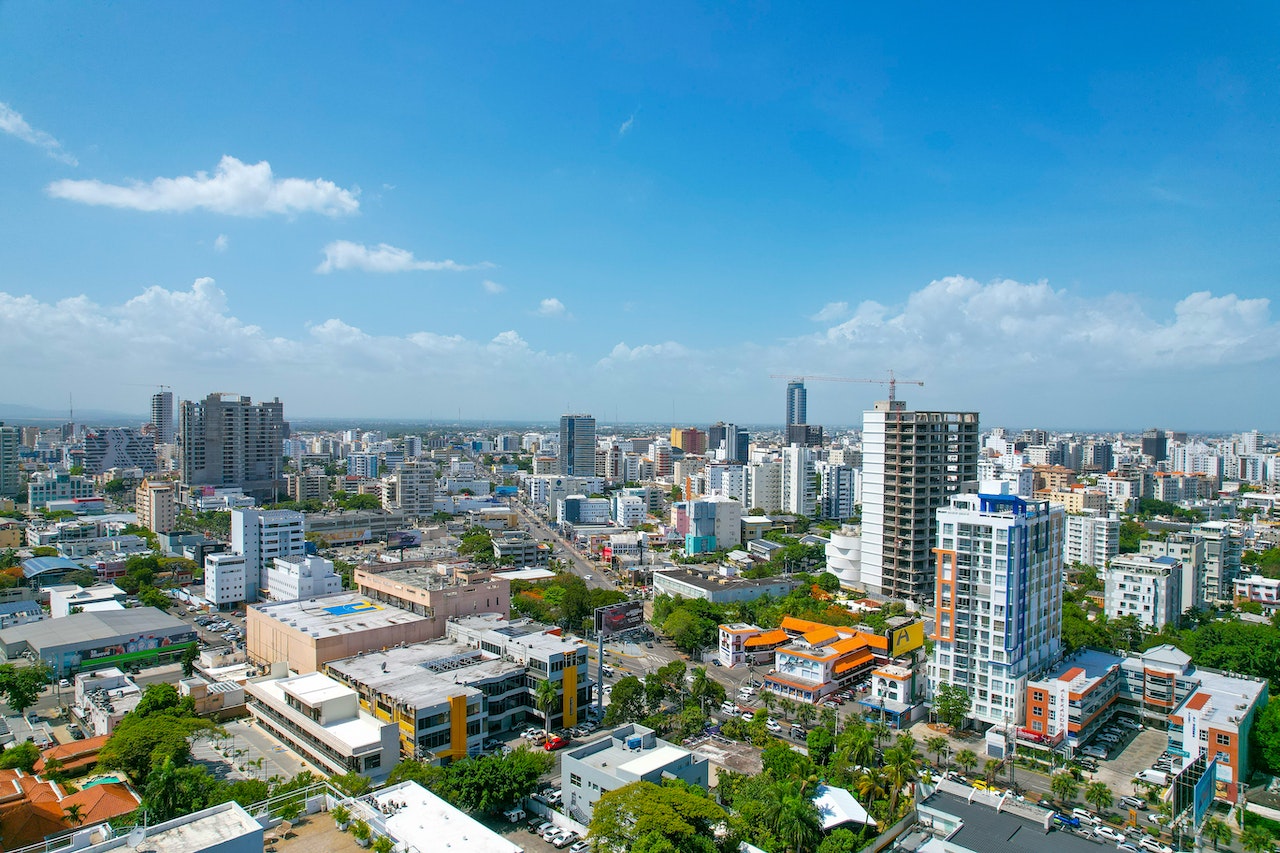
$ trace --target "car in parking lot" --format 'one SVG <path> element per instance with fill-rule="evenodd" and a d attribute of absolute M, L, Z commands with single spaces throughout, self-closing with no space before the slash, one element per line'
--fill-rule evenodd
<path fill-rule="evenodd" d="M 1138 841 L 1139 848 L 1150 853 L 1173 853 L 1172 848 L 1150 837 L 1144 837 Z"/>
<path fill-rule="evenodd" d="M 736 714 L 737 708 L 733 702 L 727 701 L 720 706 L 721 712 L 725 714 Z"/>
<path fill-rule="evenodd" d="M 823 707 L 833 710 L 835 710 L 839 707 L 837 705 L 834 701 L 828 700 L 823 703 Z"/>
<path fill-rule="evenodd" d="M 588 853 L 591 848 L 590 842 L 586 840 L 579 840 L 569 847 L 569 853 Z"/>
<path fill-rule="evenodd" d="M 557 735 L 553 735 L 544 742 L 543 746 L 546 751 L 552 751 L 560 749 L 568 745 L 568 741 L 564 738 Z"/>
<path fill-rule="evenodd" d="M 548 840 L 558 849 L 562 849 L 569 846 L 579 840 L 578 834 L 571 830 L 565 830 Z"/>
<path fill-rule="evenodd" d="M 782 731 L 782 727 L 775 719 L 768 719 L 766 723 L 766 728 L 771 732 L 776 733 Z"/>
<path fill-rule="evenodd" d="M 754 717 L 753 713 L 749 711 L 744 711 L 741 715 L 741 719 L 745 722 L 749 723 L 753 721 Z"/>
<path fill-rule="evenodd" d="M 540 818 L 535 818 L 530 820 L 530 831 L 541 837 L 548 831 L 555 828 L 555 825 L 548 821 L 545 821 Z"/>
<path fill-rule="evenodd" d="M 1108 756 L 1108 750 L 1101 745 L 1095 744 L 1091 744 L 1084 747 L 1081 751 L 1084 755 L 1090 756 L 1099 759 L 1106 759 Z"/>
<path fill-rule="evenodd" d="M 1094 827 L 1092 831 L 1095 836 L 1117 843 L 1122 843 L 1126 840 L 1124 834 L 1110 826 L 1100 825 Z"/>

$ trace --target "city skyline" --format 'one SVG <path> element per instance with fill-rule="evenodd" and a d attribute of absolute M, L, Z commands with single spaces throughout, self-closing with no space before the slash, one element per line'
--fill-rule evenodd
<path fill-rule="evenodd" d="M 287 416 L 554 421 L 563 411 L 591 411 L 601 421 L 777 423 L 786 373 L 924 380 L 898 394 L 916 409 L 980 411 L 983 424 L 1123 429 L 1156 423 L 1194 430 L 1280 429 L 1280 402 L 1266 392 L 1280 358 L 1280 329 L 1269 302 L 1277 290 L 1274 50 L 1274 15 L 1263 6 L 1157 15 L 1126 9 L 1068 12 L 940 9 L 924 19 L 892 8 L 657 12 L 638 6 L 544 10 L 405 9 L 376 16 L 359 7 L 331 7 L 305 16 L 233 3 L 215 13 L 148 4 L 124 8 L 7 4 L 0 9 L 0 215 L 0 333 L 8 344 L 0 403 L 62 410 L 73 393 L 78 408 L 142 413 L 160 383 L 189 400 L 220 390 L 285 402 Z M 874 386 L 808 385 L 809 422 L 852 425 L 885 394 Z"/>

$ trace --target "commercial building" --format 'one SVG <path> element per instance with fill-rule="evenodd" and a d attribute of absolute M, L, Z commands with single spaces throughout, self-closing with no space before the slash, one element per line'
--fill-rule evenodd
<path fill-rule="evenodd" d="M 979 443 L 977 412 L 909 412 L 904 401 L 881 401 L 863 415 L 863 517 L 862 580 L 869 593 L 886 598 L 902 598 L 923 602 L 932 597 L 936 573 L 932 555 L 936 514 L 952 495 L 972 490 L 976 484 Z"/>
<path fill-rule="evenodd" d="M 84 475 L 73 475 L 65 471 L 49 472 L 36 472 L 28 484 L 28 505 L 33 510 L 46 508 L 49 502 L 58 501 L 73 501 L 93 498 L 94 492 L 94 483 L 92 478 Z"/>
<path fill-rule="evenodd" d="M 365 820 L 378 837 L 389 837 L 400 851 L 445 851 L 463 853 L 522 853 L 522 848 L 463 811 L 456 808 L 415 782 L 409 781 L 384 788 L 349 803 L 354 818 Z"/>
<path fill-rule="evenodd" d="M 84 612 L 0 630 L 0 652 L 7 661 L 16 661 L 28 654 L 49 666 L 54 677 L 68 677 L 71 673 L 109 667 L 148 666 L 180 659 L 188 647 L 195 645 L 197 638 L 191 626 L 155 608 L 136 607 L 112 612 Z"/>
<path fill-rule="evenodd" d="M 972 698 L 970 716 L 983 722 L 1003 725 L 1023 719 L 1026 681 L 1059 658 L 1061 646 L 1063 533 L 1065 514 L 1061 506 L 1042 500 L 1029 500 L 1010 494 L 954 495 L 949 506 L 937 511 L 936 584 L 936 625 L 933 654 L 929 667 L 929 683 L 932 696 L 946 683 L 964 688 Z M 988 488 L 1010 484 L 983 484 Z"/>
<path fill-rule="evenodd" d="M 1079 650 L 1044 676 L 1027 684 L 1027 713 L 1018 737 L 1062 747 L 1069 752 L 1077 750 L 1121 712 L 1137 716 L 1145 725 L 1168 732 L 1168 750 L 1188 762 L 1206 753 L 1218 759 L 1215 796 L 1233 803 L 1239 798 L 1238 784 L 1252 774 L 1247 743 L 1257 715 L 1269 700 L 1266 680 L 1228 675 L 1215 670 L 1193 667 L 1189 656 L 1172 645 L 1163 645 L 1124 657 L 1092 649 Z"/>
<path fill-rule="evenodd" d="M 1245 578 L 1237 579 L 1234 583 L 1234 601 L 1237 607 L 1247 602 L 1253 602 L 1261 605 L 1264 614 L 1271 615 L 1280 607 L 1280 579 L 1270 578 L 1255 574 Z"/>
<path fill-rule="evenodd" d="M 30 599 L 0 601 L 0 629 L 41 621 L 48 617 L 38 602 Z"/>
<path fill-rule="evenodd" d="M 118 427 L 88 431 L 84 437 L 83 466 L 87 475 L 97 475 L 113 468 L 138 468 L 145 472 L 152 472 L 158 469 L 154 438 L 133 429 Z"/>
<path fill-rule="evenodd" d="M 177 520 L 177 497 L 175 483 L 166 481 L 144 479 L 135 492 L 135 505 L 138 525 L 155 533 L 164 533 L 174 530 Z"/>
<path fill-rule="evenodd" d="M 232 553 L 210 553 L 204 557 L 204 583 L 206 600 L 218 610 L 229 610 L 246 601 L 246 559 L 244 555 Z"/>
<path fill-rule="evenodd" d="M 494 558 L 503 565 L 509 564 L 516 567 L 532 567 L 545 566 L 549 563 L 551 548 L 547 543 L 539 541 L 526 531 L 520 530 L 506 530 L 493 537 Z"/>
<path fill-rule="evenodd" d="M 396 723 L 380 721 L 361 710 L 358 695 L 351 688 L 321 673 L 312 673 L 281 677 L 277 675 L 250 680 L 246 685 L 249 710 L 258 724 L 300 754 L 332 774 L 354 773 L 366 776 L 376 785 L 386 779 L 401 757 Z"/>
<path fill-rule="evenodd" d="M 428 517 L 434 513 L 436 486 L 434 466 L 425 463 L 407 462 L 400 465 L 388 476 L 384 478 L 382 500 L 383 508 L 390 511 L 397 511 L 410 518 Z"/>
<path fill-rule="evenodd" d="M 506 578 L 485 574 L 471 576 L 450 572 L 446 568 L 410 563 L 361 564 L 354 571 L 353 582 L 360 593 L 371 601 L 385 604 L 430 620 L 429 634 L 422 639 L 433 639 L 445 636 L 445 626 L 449 620 L 486 613 L 508 618 L 510 613 L 510 581 Z"/>
<path fill-rule="evenodd" d="M 78 612 L 100 612 L 124 610 L 125 591 L 109 583 L 100 583 L 86 588 L 75 584 L 58 585 L 45 587 L 49 595 L 50 616 L 55 619 L 66 617 Z"/>
<path fill-rule="evenodd" d="M 391 534 L 404 529 L 409 521 L 403 512 L 390 512 L 383 510 L 349 510 L 340 512 L 311 513 L 306 515 L 305 532 L 320 538 L 330 547 L 368 543 L 376 541 L 386 541 Z"/>
<path fill-rule="evenodd" d="M 296 556 L 276 557 L 267 569 L 267 591 L 271 601 L 287 601 L 328 595 L 340 592 L 342 588 L 341 577 L 335 572 L 333 562 L 318 556 Z"/>
<path fill-rule="evenodd" d="M 785 392 L 785 426 L 789 426 L 808 423 L 807 416 L 807 391 L 803 382 L 799 380 L 788 381 Z"/>
<path fill-rule="evenodd" d="M 593 416 L 586 414 L 564 414 L 560 418 L 559 467 L 558 471 L 562 476 L 583 477 L 593 477 L 596 473 L 595 465 L 596 443 L 596 422 Z"/>
<path fill-rule="evenodd" d="M 490 615 L 452 621 L 448 638 L 388 648 L 327 663 L 326 672 L 356 690 L 363 706 L 378 719 L 396 724 L 404 756 L 442 762 L 478 754 L 489 735 L 516 730 L 529 722 L 544 725 L 543 715 L 536 702 L 537 685 L 544 679 L 553 682 L 558 696 L 550 715 L 550 729 L 576 725 L 580 710 L 592 700 L 585 644 L 561 636 L 526 620 L 513 622 Z"/>
<path fill-rule="evenodd" d="M 1171 556 L 1152 557 L 1136 554 L 1125 554 L 1113 558 L 1108 569 L 1104 572 L 1105 594 L 1104 611 L 1109 620 L 1132 616 L 1145 628 L 1158 631 L 1166 624 L 1175 623 L 1182 612 L 1182 597 L 1183 565 Z"/>
<path fill-rule="evenodd" d="M 918 620 L 902 617 L 891 621 L 884 635 L 788 617 L 784 618 L 779 628 L 790 637 L 789 642 L 773 649 L 773 670 L 763 678 L 765 689 L 797 701 L 818 702 L 869 677 L 875 667 L 897 661 L 912 669 L 917 664 L 915 651 L 924 648 L 923 626 Z M 909 721 L 918 702 L 924 698 L 922 693 L 910 703 L 897 706 L 885 698 L 886 720 L 896 726 Z M 757 641 L 747 640 L 745 644 L 749 653 L 757 642 L 772 645 L 777 638 L 762 635 Z"/>
<path fill-rule="evenodd" d="M 685 598 L 699 598 L 715 603 L 725 603 L 739 601 L 752 601 L 764 595 L 779 597 L 787 595 L 796 588 L 797 582 L 786 577 L 774 577 L 758 579 L 741 578 L 722 569 L 720 574 L 715 575 L 684 569 L 672 569 L 653 572 L 653 589 L 655 595 L 663 594 Z"/>
<path fill-rule="evenodd" d="M 71 712 L 91 738 L 110 735 L 126 714 L 136 708 L 142 696 L 142 688 L 121 670 L 115 667 L 109 667 L 95 671 L 77 674 L 74 681 L 74 695 Z"/>
<path fill-rule="evenodd" d="M 287 602 L 257 604 L 247 608 L 246 631 L 246 649 L 250 658 L 259 663 L 286 662 L 290 670 L 303 674 L 316 671 L 326 662 L 381 648 L 431 639 L 434 635 L 432 620 L 391 606 L 375 603 L 359 593 L 346 592 L 333 595 Z"/>
<path fill-rule="evenodd" d="M 257 601 L 265 586 L 268 568 L 274 559 L 305 555 L 304 527 L 306 522 L 303 514 L 292 510 L 262 510 L 239 509 L 231 511 L 231 550 L 245 557 L 245 601 Z"/>
<path fill-rule="evenodd" d="M 1070 565 L 1078 563 L 1100 569 L 1106 566 L 1107 562 L 1119 553 L 1119 518 L 1108 515 L 1105 511 L 1087 510 L 1077 513 L 1068 513 L 1065 520 L 1065 540 L 1064 563 Z"/>
<path fill-rule="evenodd" d="M 707 789 L 709 785 L 709 762 L 707 758 L 657 737 L 652 729 L 636 724 L 630 724 L 585 745 L 567 750 L 561 760 L 561 779 L 564 805 L 569 816 L 583 824 L 590 824 L 595 805 L 604 794 L 635 782 L 645 781 L 661 785 L 664 779 L 678 779 L 698 789 Z"/>
<path fill-rule="evenodd" d="M 279 400 L 254 404 L 249 397 L 215 392 L 202 401 L 182 401 L 180 409 L 178 444 L 181 479 L 184 486 L 236 487 L 262 502 L 274 500 L 284 490 L 283 441 L 288 438 L 289 428 L 283 417 L 283 406 Z"/>

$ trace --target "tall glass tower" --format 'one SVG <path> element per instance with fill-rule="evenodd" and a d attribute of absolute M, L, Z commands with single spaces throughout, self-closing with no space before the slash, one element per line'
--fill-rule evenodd
<path fill-rule="evenodd" d="M 786 387 L 786 419 L 785 426 L 790 426 L 798 424 L 807 424 L 807 394 L 805 386 L 802 381 L 795 380 L 788 383 Z"/>

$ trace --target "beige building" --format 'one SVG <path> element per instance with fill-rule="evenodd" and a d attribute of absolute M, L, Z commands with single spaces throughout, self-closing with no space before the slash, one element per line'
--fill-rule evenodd
<path fill-rule="evenodd" d="M 300 673 L 316 672 L 326 662 L 404 643 L 414 643 L 440 636 L 443 632 L 436 633 L 433 620 L 389 605 L 376 603 L 359 593 L 345 592 L 337 594 L 287 602 L 257 604 L 248 608 L 246 623 L 247 652 L 251 660 L 266 664 L 286 662 L 290 670 Z"/>
<path fill-rule="evenodd" d="M 1057 490 L 1040 490 L 1035 492 L 1035 498 L 1063 505 L 1067 513 L 1080 513 L 1086 510 L 1094 510 L 1105 513 L 1107 508 L 1107 497 L 1104 491 L 1096 489 L 1086 489 L 1082 487 L 1076 487 Z"/>
<path fill-rule="evenodd" d="M 156 533 L 163 533 L 171 531 L 176 527 L 177 516 L 176 487 L 174 483 L 165 481 L 151 481 L 145 478 L 135 491 L 135 503 L 138 525 Z"/>
<path fill-rule="evenodd" d="M 1045 490 L 1055 492 L 1068 490 L 1076 481 L 1076 474 L 1072 469 L 1059 465 L 1036 465 L 1034 469 L 1035 481 L 1034 485 L 1037 491 Z"/>
<path fill-rule="evenodd" d="M 24 543 L 24 524 L 16 519 L 0 519 L 0 549 L 21 548 Z"/>
<path fill-rule="evenodd" d="M 469 578 L 447 573 L 447 568 L 406 563 L 358 565 L 352 579 L 359 592 L 371 601 L 389 605 L 430 620 L 432 629 L 428 639 L 444 637 L 447 620 L 490 612 L 509 619 L 510 611 L 510 580 L 496 576 L 480 575 Z"/>
<path fill-rule="evenodd" d="M 301 474 L 286 474 L 286 487 L 291 500 L 301 503 L 310 500 L 327 501 L 330 495 L 329 478 L 322 469 L 307 471 Z"/>

